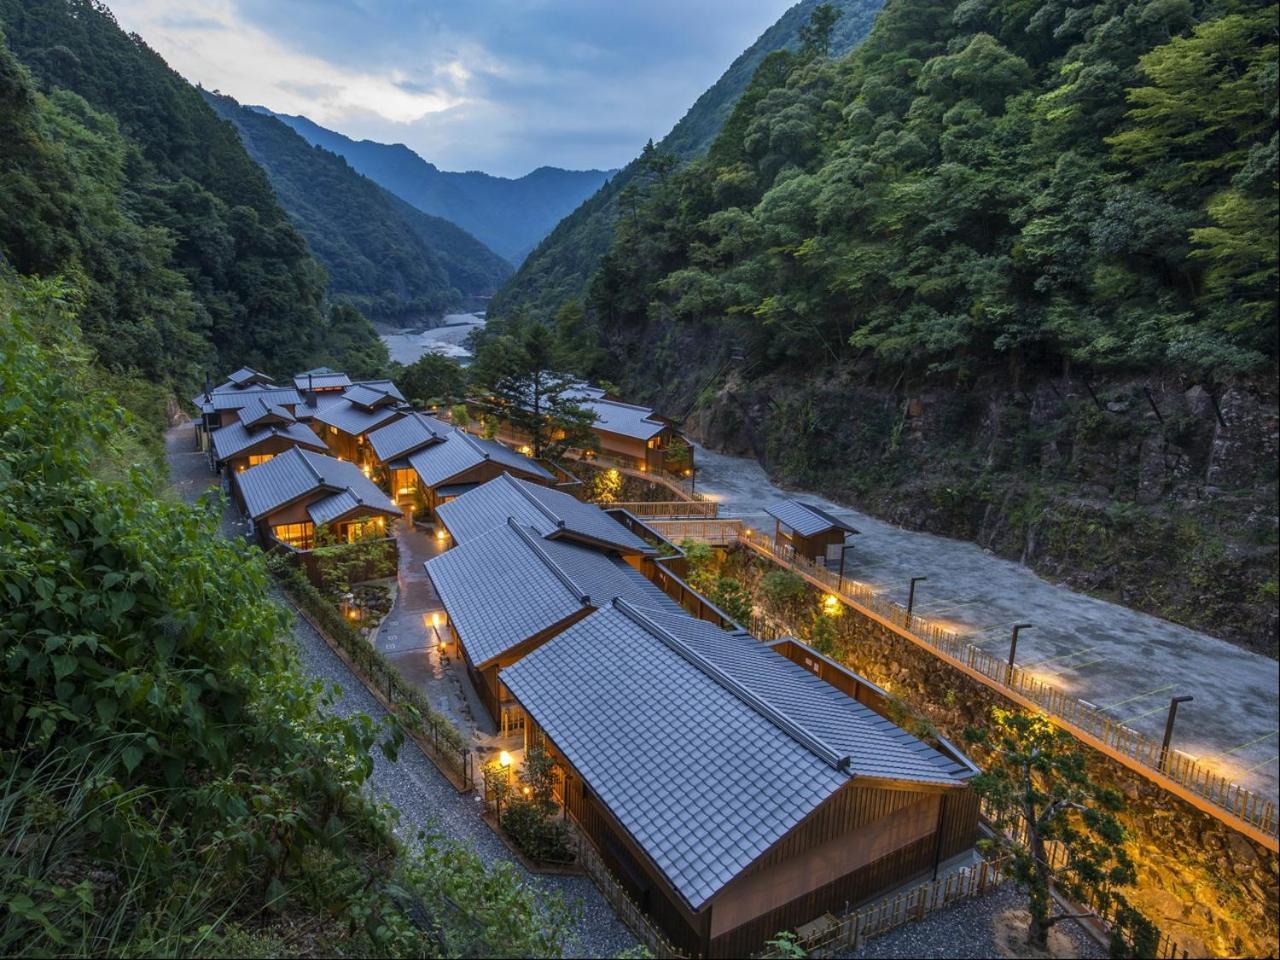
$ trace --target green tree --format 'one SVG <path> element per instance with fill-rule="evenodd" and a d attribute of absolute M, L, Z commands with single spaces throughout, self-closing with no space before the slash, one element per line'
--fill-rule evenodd
<path fill-rule="evenodd" d="M 446 404 L 455 402 L 465 397 L 467 388 L 467 373 L 455 359 L 432 353 L 427 353 L 394 373 L 393 378 L 408 398 L 423 404 Z"/>
<path fill-rule="evenodd" d="M 1128 903 L 1121 890 L 1137 881 L 1135 866 L 1125 848 L 1126 834 L 1117 818 L 1124 800 L 1115 790 L 1099 786 L 1090 779 L 1083 754 L 1074 739 L 1041 715 L 993 708 L 988 726 L 967 731 L 966 740 L 989 750 L 989 768 L 970 782 L 973 789 L 986 804 L 996 831 L 993 843 L 1012 858 L 1014 879 L 1028 894 L 1030 917 L 1027 938 L 1030 945 L 1044 949 L 1052 926 L 1078 915 L 1054 908 L 1053 892 L 1063 893 L 1069 901 L 1087 905 L 1114 918 L 1112 953 L 1119 956 L 1150 956 L 1156 944 L 1154 927 Z M 1061 861 L 1061 866 L 1051 866 L 1051 856 Z"/>
<path fill-rule="evenodd" d="M 841 15 L 840 11 L 829 3 L 824 3 L 815 7 L 807 23 L 800 29 L 798 37 L 803 54 L 807 56 L 826 57 L 830 52 L 833 30 Z"/>
<path fill-rule="evenodd" d="M 553 334 L 541 323 L 525 322 L 516 332 L 485 340 L 478 350 L 471 374 L 479 388 L 490 397 L 494 417 L 510 425 L 528 438 L 535 458 L 562 455 L 567 449 L 589 447 L 594 439 L 592 427 L 594 416 L 575 401 L 573 390 L 577 381 L 558 366 Z"/>

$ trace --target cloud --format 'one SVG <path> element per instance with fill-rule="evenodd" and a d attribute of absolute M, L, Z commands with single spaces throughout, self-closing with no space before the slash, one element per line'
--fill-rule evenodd
<path fill-rule="evenodd" d="M 786 0 L 499 0 L 203 0 L 113 0 L 113 10 L 124 28 L 137 31 L 177 70 L 192 81 L 280 112 L 301 114 L 352 137 L 404 143 L 444 169 L 478 169 L 518 176 L 539 165 L 609 168 L 627 163 L 648 137 L 660 138 L 747 45 L 787 8 Z"/>

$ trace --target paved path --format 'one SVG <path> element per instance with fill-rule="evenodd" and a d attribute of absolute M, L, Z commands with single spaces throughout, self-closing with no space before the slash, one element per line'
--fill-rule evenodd
<path fill-rule="evenodd" d="M 773 484 L 756 461 L 712 452 L 697 446 L 698 490 L 719 500 L 723 516 L 743 516 L 760 529 L 772 531 L 774 522 L 763 513 L 767 503 L 797 495 L 849 520 L 861 531 L 848 555 L 847 576 L 886 590 L 891 597 L 904 605 L 911 576 L 928 576 L 929 582 L 918 584 L 915 612 L 952 625 L 990 653 L 1007 655 L 1011 625 L 1022 620 L 1036 625 L 1020 635 L 1017 660 L 1053 684 L 1108 711 L 1112 717 L 1157 738 L 1162 736 L 1169 696 L 1190 694 L 1196 701 L 1180 706 L 1174 744 L 1235 781 L 1275 796 L 1280 779 L 1277 770 L 1277 731 L 1280 726 L 1276 662 L 1211 636 L 1049 583 L 1024 566 L 993 555 L 972 543 L 904 530 L 811 493 L 785 491 Z"/>
<path fill-rule="evenodd" d="M 482 803 L 473 795 L 460 795 L 413 742 L 407 740 L 396 762 L 387 761 L 380 751 L 373 754 L 374 769 L 369 785 L 372 792 L 399 812 L 398 833 L 409 840 L 421 829 L 436 828 L 448 836 L 470 842 L 479 855 L 488 862 L 504 861 L 515 864 L 528 880 L 541 889 L 560 892 L 567 901 L 578 906 L 581 917 L 565 950 L 565 956 L 609 956 L 635 946 L 635 939 L 621 923 L 591 881 L 583 876 L 533 876 L 522 870 L 499 839 L 480 817 Z M 294 635 L 304 673 L 340 690 L 332 708 L 340 717 L 363 713 L 379 721 L 386 715 L 384 709 L 304 619 L 296 617 Z M 165 437 L 172 485 L 181 498 L 191 503 L 217 480 L 209 472 L 204 456 L 194 450 L 189 428 L 172 428 Z M 235 534 L 236 527 L 224 524 L 224 533 Z M 407 594 L 402 588 L 398 598 Z"/>

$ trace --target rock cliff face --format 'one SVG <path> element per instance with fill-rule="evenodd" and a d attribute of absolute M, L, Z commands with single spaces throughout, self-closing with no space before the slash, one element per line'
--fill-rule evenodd
<path fill-rule="evenodd" d="M 1092 381 L 1067 370 L 1035 376 L 1022 372 L 974 383 L 918 389 L 878 384 L 856 367 L 815 374 L 757 378 L 730 357 L 699 356 L 708 338 L 664 342 L 653 357 L 656 368 L 627 386 L 651 393 L 667 414 L 686 414 L 686 430 L 713 449 L 756 457 L 778 481 L 822 493 L 908 528 L 971 540 L 1063 583 L 1277 656 L 1277 393 L 1274 380 L 1211 386 L 1169 377 Z"/>

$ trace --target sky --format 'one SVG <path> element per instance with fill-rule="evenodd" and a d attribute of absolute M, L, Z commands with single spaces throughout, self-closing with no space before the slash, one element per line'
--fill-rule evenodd
<path fill-rule="evenodd" d="M 123 29 L 136 32 L 189 81 L 282 113 L 299 114 L 356 139 L 405 144 L 445 170 L 481 170 L 501 176 L 520 176 L 543 164 L 576 169 L 620 167 L 637 155 L 646 140 L 664 136 L 694 101 L 795 0 L 232 0 L 107 0 Z"/>

